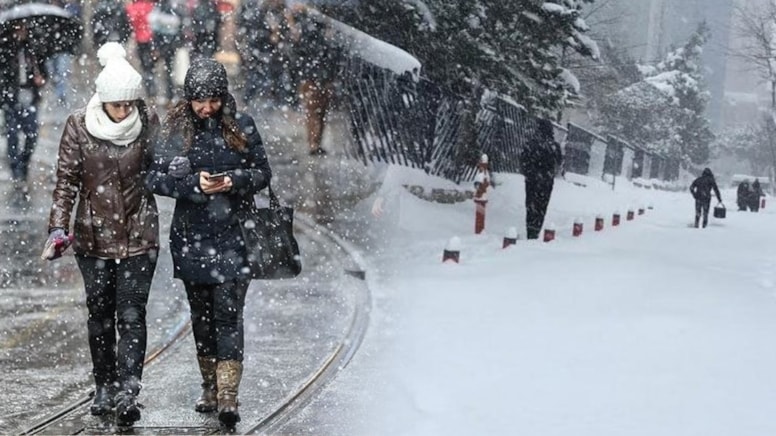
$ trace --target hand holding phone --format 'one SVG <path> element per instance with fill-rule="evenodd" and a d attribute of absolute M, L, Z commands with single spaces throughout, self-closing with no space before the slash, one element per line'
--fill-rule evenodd
<path fill-rule="evenodd" d="M 211 174 L 208 176 L 208 180 L 214 182 L 219 182 L 224 180 L 224 179 L 227 175 L 227 173 L 223 172 L 219 173 Z"/>

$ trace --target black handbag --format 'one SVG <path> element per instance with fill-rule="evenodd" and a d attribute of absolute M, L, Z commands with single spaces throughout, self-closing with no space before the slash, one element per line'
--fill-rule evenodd
<path fill-rule="evenodd" d="M 284 279 L 293 278 L 300 274 L 302 267 L 299 247 L 293 232 L 293 207 L 281 206 L 271 187 L 268 187 L 270 203 L 268 208 L 258 208 L 252 198 L 249 206 L 238 213 L 247 253 L 247 263 L 253 279 Z"/>
<path fill-rule="evenodd" d="M 724 205 L 720 204 L 716 206 L 715 206 L 713 210 L 713 216 L 716 218 L 720 219 L 724 219 L 726 216 L 726 209 Z"/>

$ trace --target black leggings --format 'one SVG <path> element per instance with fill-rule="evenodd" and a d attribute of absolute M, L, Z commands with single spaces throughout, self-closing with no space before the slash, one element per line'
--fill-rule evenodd
<path fill-rule="evenodd" d="M 156 265 L 156 255 L 145 254 L 117 261 L 77 255 L 76 259 L 84 280 L 88 315 L 87 327 L 95 381 L 97 385 L 104 385 L 118 383 L 122 388 L 138 392 L 145 357 L 147 334 L 145 318 L 149 292 Z M 119 335 L 118 345 L 116 339 L 116 329 Z"/>
<path fill-rule="evenodd" d="M 218 360 L 243 360 L 244 336 L 243 312 L 249 280 L 238 279 L 221 284 L 203 284 L 185 283 L 186 291 L 190 306 L 193 331 L 198 356 L 216 356 Z"/>

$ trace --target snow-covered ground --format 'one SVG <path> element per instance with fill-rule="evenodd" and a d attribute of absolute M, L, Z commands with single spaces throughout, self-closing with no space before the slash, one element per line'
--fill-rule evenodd
<path fill-rule="evenodd" d="M 524 238 L 523 178 L 515 175 L 497 175 L 498 186 L 490 193 L 485 234 L 473 235 L 474 207 L 471 201 L 454 204 L 431 203 L 397 187 L 402 183 L 455 187 L 410 169 L 392 168 L 379 195 L 384 195 L 382 225 L 390 236 L 385 254 L 371 258 L 383 269 L 373 284 L 378 301 L 390 301 L 393 324 L 390 374 L 377 383 L 390 386 L 388 398 L 372 399 L 374 417 L 364 434 L 441 435 L 601 436 L 606 435 L 776 435 L 776 231 L 776 202 L 757 214 L 734 211 L 734 190 L 723 190 L 723 200 L 729 207 L 726 220 L 710 218 L 708 229 L 689 228 L 695 211 L 690 194 L 641 189 L 619 180 L 615 190 L 599 181 L 576 177 L 585 187 L 557 179 L 546 222 L 557 225 L 557 239 L 550 243 L 521 240 L 513 248 L 501 249 L 505 229 L 515 225 Z M 443 247 L 453 235 L 461 238 L 461 263 L 441 263 Z M 630 222 L 624 218 L 629 207 L 653 206 Z M 584 235 L 573 239 L 570 231 L 575 218 L 583 219 Z M 605 230 L 594 233 L 592 224 L 599 213 L 605 218 Z M 620 210 L 623 224 L 613 229 L 610 216 Z"/>

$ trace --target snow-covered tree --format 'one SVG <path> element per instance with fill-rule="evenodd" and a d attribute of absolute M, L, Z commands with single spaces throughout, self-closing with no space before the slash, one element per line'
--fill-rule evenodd
<path fill-rule="evenodd" d="M 769 129 L 776 130 L 776 2 L 771 1 L 763 2 L 742 2 L 735 10 L 736 33 L 743 42 L 741 47 L 730 54 L 742 59 L 751 66 L 769 86 L 771 101 L 771 114 L 767 121 L 773 124 Z M 771 149 L 771 169 L 776 172 L 776 138 L 771 137 L 771 141 L 769 145 Z"/>
<path fill-rule="evenodd" d="M 731 156 L 738 161 L 747 163 L 749 167 L 749 173 L 757 175 L 767 174 L 773 159 L 773 150 L 770 145 L 776 134 L 774 124 L 769 115 L 764 115 L 761 120 L 726 130 L 719 134 L 713 144 L 713 151 L 716 157 Z"/>
<path fill-rule="evenodd" d="M 598 58 L 598 47 L 586 34 L 588 27 L 581 17 L 582 7 L 594 0 L 378 0 L 374 2 L 362 2 L 351 15 L 357 22 L 349 23 L 408 51 L 421 60 L 425 73 L 435 82 L 472 101 L 479 99 L 478 91 L 487 88 L 509 95 L 528 108 L 541 112 L 551 113 L 565 106 L 571 97 L 579 91 L 579 84 L 575 76 L 560 65 L 563 48 L 588 57 Z M 391 10 L 388 26 L 376 19 Z"/>
<path fill-rule="evenodd" d="M 705 87 L 701 65 L 702 50 L 710 35 L 706 22 L 701 22 L 685 44 L 667 55 L 664 61 L 660 63 L 653 69 L 645 80 L 660 90 L 668 96 L 672 105 L 678 108 L 678 118 L 675 119 L 676 131 L 674 146 L 684 161 L 699 165 L 709 160 L 709 147 L 714 138 L 706 112 L 706 108 L 710 96 Z"/>
<path fill-rule="evenodd" d="M 709 157 L 709 146 L 714 137 L 705 114 L 709 93 L 705 90 L 700 63 L 702 47 L 708 39 L 708 29 L 705 23 L 701 23 L 685 44 L 669 53 L 664 60 L 655 66 L 642 66 L 643 80 L 611 95 L 602 106 L 600 123 L 603 128 L 648 149 L 672 157 L 679 157 L 684 163 L 701 164 L 707 162 Z"/>
<path fill-rule="evenodd" d="M 674 139 L 676 135 L 676 127 L 674 120 L 679 114 L 678 108 L 671 103 L 668 97 L 655 87 L 642 80 L 614 93 L 602 101 L 596 120 L 598 128 L 602 131 L 619 137 L 633 144 L 654 152 L 669 156 L 678 156 L 677 151 L 674 147 Z"/>

